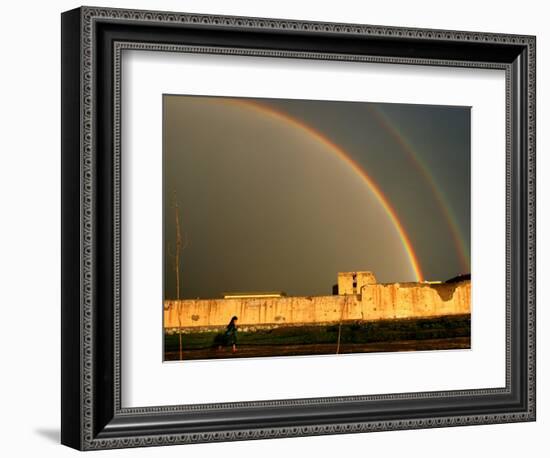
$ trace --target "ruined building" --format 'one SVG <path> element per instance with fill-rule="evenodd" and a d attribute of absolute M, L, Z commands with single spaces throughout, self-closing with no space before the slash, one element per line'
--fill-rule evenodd
<path fill-rule="evenodd" d="M 164 304 L 164 326 L 166 330 L 178 328 L 213 328 L 224 327 L 234 315 L 239 316 L 239 326 L 262 327 L 271 327 L 283 325 L 324 324 L 351 321 L 369 321 L 385 319 L 433 317 L 451 315 L 469 314 L 471 305 L 471 282 L 469 277 L 455 281 L 442 283 L 418 282 L 378 284 L 373 273 L 365 271 L 357 272 L 342 272 L 338 274 L 337 294 L 329 296 L 286 296 L 282 293 L 259 294 L 228 294 L 222 299 L 200 299 L 166 300 Z"/>

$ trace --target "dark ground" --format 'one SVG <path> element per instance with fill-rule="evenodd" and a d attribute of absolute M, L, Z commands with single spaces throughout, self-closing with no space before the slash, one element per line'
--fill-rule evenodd
<path fill-rule="evenodd" d="M 212 348 L 183 351 L 183 360 L 212 359 L 281 356 L 316 355 L 336 354 L 336 344 L 301 344 L 297 345 L 250 345 L 238 346 L 236 354 L 229 347 L 219 350 Z M 381 342 L 369 344 L 344 344 L 340 346 L 340 354 L 382 352 L 439 350 L 458 349 L 470 349 L 470 337 L 457 337 L 444 339 L 411 340 L 387 342 Z M 179 351 L 166 352 L 166 361 L 179 360 Z"/>
<path fill-rule="evenodd" d="M 363 322 L 343 323 L 341 330 L 339 354 L 397 351 L 416 351 L 458 349 L 470 349 L 470 315 L 461 315 L 426 319 L 412 319 L 386 320 L 368 323 Z M 333 324 L 322 326 L 292 326 L 252 331 L 238 330 L 237 353 L 232 353 L 230 346 L 219 350 L 215 342 L 221 331 L 215 330 L 204 332 L 188 332 L 182 334 L 182 360 L 282 356 L 335 354 L 337 346 L 338 326 Z M 165 336 L 165 360 L 179 360 L 179 339 L 177 334 Z"/>

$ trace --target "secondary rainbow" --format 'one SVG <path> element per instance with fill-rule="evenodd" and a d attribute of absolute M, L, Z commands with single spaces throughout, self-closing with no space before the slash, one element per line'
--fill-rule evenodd
<path fill-rule="evenodd" d="M 370 111 L 378 122 L 394 140 L 405 153 L 416 168 L 421 174 L 431 189 L 433 195 L 447 223 L 451 233 L 457 254 L 464 273 L 470 272 L 470 266 L 469 251 L 466 242 L 462 236 L 457 219 L 452 209 L 452 207 L 436 182 L 434 177 L 425 163 L 422 158 L 402 134 L 395 126 L 384 112 L 375 106 L 369 104 Z"/>
<path fill-rule="evenodd" d="M 277 110 L 273 107 L 269 107 L 250 99 L 219 98 L 218 101 L 234 104 L 249 108 L 278 119 L 304 131 L 309 135 L 328 147 L 341 158 L 347 162 L 364 180 L 384 209 L 395 228 L 409 260 L 412 269 L 418 282 L 424 281 L 424 277 L 416 254 L 412 246 L 410 239 L 405 230 L 395 210 L 381 190 L 378 184 L 368 175 L 366 171 L 357 164 L 343 148 L 336 144 L 322 133 L 299 119 L 295 118 L 288 114 Z"/>

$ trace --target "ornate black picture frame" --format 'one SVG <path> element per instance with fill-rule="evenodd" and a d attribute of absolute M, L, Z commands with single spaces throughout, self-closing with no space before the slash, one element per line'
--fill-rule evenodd
<path fill-rule="evenodd" d="M 82 7 L 62 14 L 62 444 L 83 450 L 406 429 L 525 421 L 535 421 L 535 37 L 528 36 L 344 24 Z M 506 384 L 504 388 L 359 396 L 133 408 L 121 407 L 120 298 L 120 58 L 123 48 L 181 52 L 375 62 L 455 67 L 503 69 L 506 73 L 506 210 Z"/>

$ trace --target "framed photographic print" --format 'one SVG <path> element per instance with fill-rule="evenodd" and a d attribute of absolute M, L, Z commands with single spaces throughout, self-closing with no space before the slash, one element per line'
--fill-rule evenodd
<path fill-rule="evenodd" d="M 535 37 L 527 36 L 82 7 L 62 14 L 62 443 L 82 450 L 527 421 L 535 420 Z"/>

